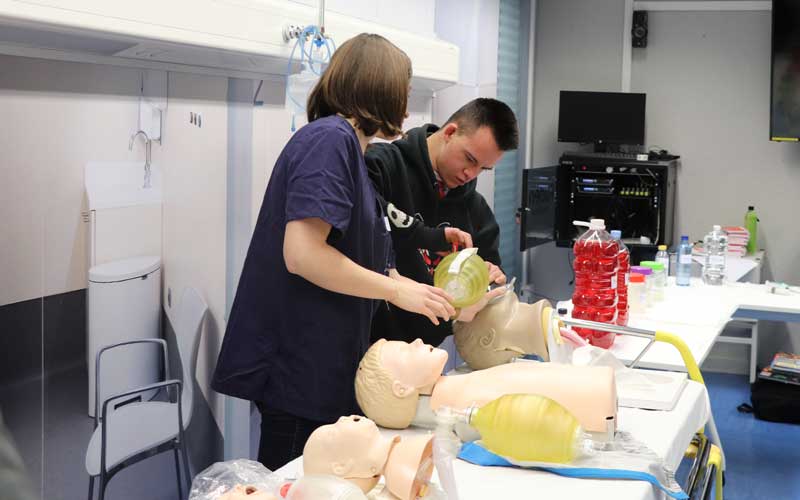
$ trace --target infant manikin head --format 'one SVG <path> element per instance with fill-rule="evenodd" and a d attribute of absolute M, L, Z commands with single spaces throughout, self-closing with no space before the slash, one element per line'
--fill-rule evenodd
<path fill-rule="evenodd" d="M 304 449 L 304 471 L 306 475 L 333 475 L 351 482 L 367 494 L 375 487 L 381 475 L 385 475 L 386 489 L 400 500 L 413 500 L 424 494 L 433 472 L 432 449 L 432 436 L 395 437 L 391 439 L 382 437 L 375 423 L 366 417 L 351 416 L 340 418 L 336 423 L 320 427 L 311 434 Z"/>
<path fill-rule="evenodd" d="M 236 485 L 236 486 L 218 498 L 221 500 L 277 500 L 277 497 L 269 493 L 260 490 L 254 486 L 250 485 Z"/>
<path fill-rule="evenodd" d="M 354 416 L 342 417 L 334 424 L 325 425 L 318 428 L 311 434 L 304 448 L 303 468 L 306 474 L 329 474 L 346 479 L 356 484 L 365 493 L 369 492 L 377 483 L 383 471 L 394 440 L 382 437 L 375 423 L 366 417 Z"/>
<path fill-rule="evenodd" d="M 513 291 L 509 291 L 496 302 L 488 305 L 469 322 L 456 322 L 453 327 L 455 344 L 460 355 L 472 369 L 479 370 L 508 363 L 512 358 L 527 354 L 537 354 L 545 361 L 549 360 L 547 350 L 543 316 L 550 305 L 548 301 L 542 300 L 534 304 L 520 303 L 517 296 Z"/>
<path fill-rule="evenodd" d="M 447 352 L 423 343 L 419 338 L 411 343 L 399 341 L 387 341 L 382 339 L 371 346 L 360 362 L 355 381 L 356 396 L 360 407 L 368 417 L 383 427 L 400 429 L 408 427 L 416 414 L 418 397 L 421 390 L 432 386 L 438 379 L 447 361 Z"/>

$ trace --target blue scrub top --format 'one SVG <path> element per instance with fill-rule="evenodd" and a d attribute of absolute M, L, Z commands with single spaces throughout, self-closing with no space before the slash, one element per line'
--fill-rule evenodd
<path fill-rule="evenodd" d="M 310 123 L 297 131 L 278 158 L 268 185 L 244 265 L 212 382 L 212 388 L 221 393 L 263 403 L 269 407 L 304 418 L 322 422 L 333 422 L 340 416 L 358 412 L 354 391 L 354 380 L 358 364 L 369 345 L 370 323 L 378 301 L 340 294 L 319 287 L 299 276 L 288 272 L 282 255 L 286 224 L 293 220 L 319 217 L 333 227 L 327 242 L 362 267 L 384 274 L 393 263 L 391 241 L 376 194 L 369 179 L 362 151 L 353 127 L 342 117 L 330 116 Z"/>

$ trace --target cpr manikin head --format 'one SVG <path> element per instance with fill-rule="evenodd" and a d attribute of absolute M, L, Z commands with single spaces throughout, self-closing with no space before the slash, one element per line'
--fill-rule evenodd
<path fill-rule="evenodd" d="M 303 468 L 306 474 L 329 474 L 346 479 L 356 484 L 365 493 L 369 492 L 377 483 L 383 471 L 394 441 L 381 435 L 375 423 L 366 417 L 354 416 L 342 417 L 334 424 L 325 425 L 318 428 L 311 434 L 304 448 Z"/>
<path fill-rule="evenodd" d="M 408 427 L 416 414 L 418 397 L 421 391 L 431 387 L 440 377 L 447 359 L 447 352 L 423 343 L 419 338 L 411 343 L 399 341 L 387 341 L 382 339 L 371 346 L 360 362 L 356 376 L 355 385 L 357 401 L 363 412 L 370 418 L 383 427 L 400 429 Z"/>
<path fill-rule="evenodd" d="M 486 306 L 469 322 L 456 322 L 453 327 L 455 344 L 460 355 L 472 369 L 477 370 L 488 368 L 509 362 L 512 358 L 527 354 L 537 354 L 545 361 L 549 360 L 546 345 L 545 329 L 550 306 L 549 301 L 543 300 L 534 304 L 520 303 L 517 296 L 513 291 L 509 291 L 495 302 Z"/>
<path fill-rule="evenodd" d="M 304 449 L 304 474 L 329 474 L 345 479 L 356 485 L 366 494 L 373 489 L 383 473 L 387 489 L 400 500 L 412 500 L 424 494 L 433 472 L 432 449 L 432 436 L 413 436 L 402 438 L 398 436 L 391 439 L 382 437 L 375 423 L 364 417 L 341 417 L 336 423 L 320 427 L 311 434 Z"/>

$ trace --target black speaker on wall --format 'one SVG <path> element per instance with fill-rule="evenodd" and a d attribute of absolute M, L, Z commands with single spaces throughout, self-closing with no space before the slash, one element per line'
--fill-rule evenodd
<path fill-rule="evenodd" d="M 647 11 L 633 11 L 633 20 L 631 33 L 632 35 L 632 47 L 641 48 L 647 47 L 648 23 L 648 16 Z"/>

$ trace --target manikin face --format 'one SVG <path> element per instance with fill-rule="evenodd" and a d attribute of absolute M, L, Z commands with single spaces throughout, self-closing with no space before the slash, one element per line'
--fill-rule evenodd
<path fill-rule="evenodd" d="M 468 133 L 458 133 L 459 126 L 455 123 L 449 123 L 441 131 L 443 135 L 444 143 L 435 160 L 438 173 L 442 180 L 449 189 L 456 188 L 469 182 L 477 177 L 483 170 L 491 170 L 501 158 L 503 153 L 498 147 L 489 127 L 481 127 Z"/>
<path fill-rule="evenodd" d="M 348 417 L 340 417 L 337 423 L 321 426 L 311 434 L 304 450 L 304 468 L 306 473 L 317 474 L 332 474 L 354 482 L 365 492 L 371 490 L 377 482 L 383 470 L 393 443 L 391 439 L 382 437 L 377 427 L 373 421 L 364 417 L 352 415 Z"/>
<path fill-rule="evenodd" d="M 396 380 L 413 389 L 418 389 L 430 386 L 441 376 L 443 368 L 447 361 L 447 352 L 423 343 L 421 339 L 417 339 L 410 343 L 399 341 L 389 341 L 385 343 L 381 351 L 381 364 Z"/>

